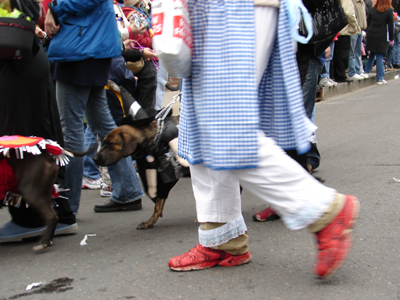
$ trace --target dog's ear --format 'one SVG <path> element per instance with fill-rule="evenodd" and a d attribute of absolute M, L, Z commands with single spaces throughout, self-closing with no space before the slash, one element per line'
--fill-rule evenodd
<path fill-rule="evenodd" d="M 122 154 L 125 158 L 126 157 L 132 154 L 136 149 L 138 143 L 138 139 L 136 135 L 131 132 L 120 131 L 120 135 L 123 141 Z"/>

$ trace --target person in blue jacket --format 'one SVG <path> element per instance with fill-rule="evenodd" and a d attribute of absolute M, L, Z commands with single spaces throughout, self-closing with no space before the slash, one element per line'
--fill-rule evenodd
<path fill-rule="evenodd" d="M 102 138 L 116 126 L 108 107 L 104 86 L 108 84 L 108 73 L 112 57 L 121 57 L 121 44 L 115 18 L 112 0 L 90 0 L 86 1 L 76 0 L 56 0 L 48 5 L 49 10 L 45 22 L 45 30 L 52 39 L 48 49 L 49 59 L 55 62 L 54 78 L 56 82 L 56 93 L 65 143 L 65 148 L 80 152 L 84 151 L 84 126 L 83 122 L 84 116 L 93 132 Z M 131 158 L 129 157 L 122 160 L 117 164 L 108 168 L 114 190 L 109 201 L 95 205 L 96 212 L 106 212 L 128 210 L 138 210 L 142 208 L 141 197 L 144 195 Z M 72 211 L 77 215 L 79 209 L 83 171 L 83 157 L 74 157 L 66 169 L 66 187 L 70 189 L 67 195 L 69 199 Z"/>

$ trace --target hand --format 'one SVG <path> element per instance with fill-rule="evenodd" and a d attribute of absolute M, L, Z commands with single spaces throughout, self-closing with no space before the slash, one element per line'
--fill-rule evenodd
<path fill-rule="evenodd" d="M 154 58 L 157 59 L 157 56 L 153 50 L 149 48 L 144 48 L 143 51 L 143 56 L 146 60 L 150 60 Z"/>
<path fill-rule="evenodd" d="M 46 32 L 43 31 L 40 27 L 36 26 L 35 29 L 35 35 L 41 39 L 43 39 L 47 36 Z"/>
<path fill-rule="evenodd" d="M 126 50 L 130 50 L 135 49 L 132 47 L 136 46 L 137 41 L 132 39 L 128 39 L 124 41 L 123 42 L 125 51 Z"/>
<path fill-rule="evenodd" d="M 131 22 L 129 26 L 131 28 L 132 32 L 132 34 L 137 35 L 138 35 L 142 34 L 146 32 L 146 28 L 142 25 L 139 28 L 134 25 L 134 22 Z"/>
<path fill-rule="evenodd" d="M 394 44 L 394 40 L 390 41 L 389 42 L 389 46 L 393 46 Z"/>
<path fill-rule="evenodd" d="M 58 31 L 60 27 L 60 25 L 56 25 L 55 22 L 54 18 L 50 10 L 49 8 L 45 20 L 45 32 L 48 34 L 49 38 L 53 38 L 54 35 L 57 34 Z"/>

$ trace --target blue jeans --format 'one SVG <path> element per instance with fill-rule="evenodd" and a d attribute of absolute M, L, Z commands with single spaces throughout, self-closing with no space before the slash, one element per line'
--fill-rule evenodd
<path fill-rule="evenodd" d="M 386 56 L 386 64 L 388 67 L 392 67 L 393 63 L 393 46 L 388 46 Z"/>
<path fill-rule="evenodd" d="M 61 81 L 56 81 L 56 87 L 57 99 L 66 149 L 80 152 L 84 152 L 84 128 L 83 119 L 85 114 L 86 119 L 94 134 L 98 134 L 102 140 L 107 133 L 117 127 L 108 107 L 104 87 L 86 86 L 81 86 Z M 134 201 L 139 199 L 144 195 L 130 156 L 119 161 L 116 165 L 108 167 L 109 172 L 114 189 L 111 198 L 112 201 L 119 203 L 125 203 Z M 66 167 L 65 172 L 65 187 L 70 189 L 67 193 L 72 211 L 77 214 L 80 201 L 84 157 L 74 157 Z"/>
<path fill-rule="evenodd" d="M 97 180 L 101 178 L 101 175 L 99 170 L 94 162 L 92 158 L 95 154 L 97 152 L 96 149 L 94 151 L 88 154 L 84 157 L 84 165 L 83 176 L 84 176 L 93 180 Z M 96 137 L 91 130 L 89 126 L 87 126 L 84 137 L 85 145 L 85 150 L 87 150 L 94 146 L 92 145 L 97 145 L 97 139 Z"/>
<path fill-rule="evenodd" d="M 361 73 L 361 67 L 360 69 L 361 61 L 361 54 L 362 38 L 362 34 L 355 34 L 350 37 L 350 50 L 349 55 L 348 72 L 348 76 L 350 77 L 355 75 L 356 74 L 360 75 Z"/>
<path fill-rule="evenodd" d="M 320 78 L 326 78 L 330 77 L 330 64 L 333 57 L 334 50 L 335 44 L 335 43 L 333 40 L 330 45 L 331 53 L 330 51 L 330 55 L 327 59 L 326 57 L 324 65 L 325 67 L 325 72 L 323 73 L 321 73 Z"/>
<path fill-rule="evenodd" d="M 317 91 L 318 79 L 319 76 L 323 67 L 316 57 L 312 57 L 309 62 L 308 68 L 305 80 L 302 87 L 303 97 L 305 110 L 308 118 L 312 121 L 314 121 L 315 107 L 315 100 Z M 311 165 L 314 169 L 318 167 L 321 159 L 320 154 L 315 143 L 311 143 L 311 148 L 306 154 L 307 163 Z"/>
<path fill-rule="evenodd" d="M 375 59 L 376 57 L 376 75 L 377 81 L 380 81 L 384 79 L 384 71 L 383 58 L 384 54 L 380 53 L 378 53 L 370 52 L 369 56 L 365 69 L 365 73 L 370 73 L 372 69 Z"/>
<path fill-rule="evenodd" d="M 393 50 L 393 64 L 398 65 L 400 65 L 400 32 L 397 32 L 395 36 Z"/>
<path fill-rule="evenodd" d="M 320 72 L 321 74 L 322 66 L 316 57 L 312 57 L 309 62 L 307 72 L 302 88 L 303 97 L 305 110 L 308 118 L 313 121 L 313 113 L 315 105 L 315 100 L 317 91 L 318 79 Z"/>

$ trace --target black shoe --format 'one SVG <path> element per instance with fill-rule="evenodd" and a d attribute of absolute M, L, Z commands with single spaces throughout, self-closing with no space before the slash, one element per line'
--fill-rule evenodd
<path fill-rule="evenodd" d="M 141 210 L 142 206 L 141 199 L 135 201 L 127 203 L 122 204 L 114 202 L 111 200 L 106 201 L 108 202 L 100 203 L 95 205 L 94 210 L 96 212 L 111 212 L 124 211 L 128 211 Z"/>

